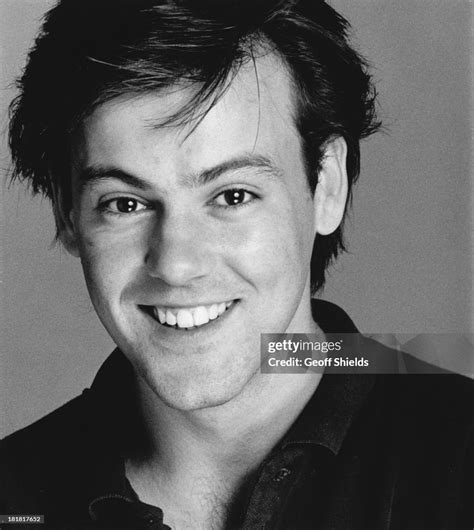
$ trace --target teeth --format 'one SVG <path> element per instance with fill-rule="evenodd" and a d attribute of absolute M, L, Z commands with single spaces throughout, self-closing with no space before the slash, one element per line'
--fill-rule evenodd
<path fill-rule="evenodd" d="M 194 325 L 197 326 L 205 324 L 209 322 L 209 315 L 207 310 L 203 306 L 199 306 L 194 310 L 193 315 Z"/>
<path fill-rule="evenodd" d="M 192 314 L 189 310 L 184 309 L 180 309 L 178 312 L 177 317 L 177 323 L 178 327 L 183 328 L 193 327 L 194 326 L 194 322 Z"/>
<path fill-rule="evenodd" d="M 210 320 L 213 320 L 217 318 L 218 314 L 218 308 L 217 304 L 214 304 L 210 306 L 209 311 L 209 316 Z"/>
<path fill-rule="evenodd" d="M 233 300 L 229 302 L 223 302 L 219 304 L 213 304 L 209 306 L 199 306 L 192 308 L 180 309 L 176 312 L 174 312 L 170 309 L 154 307 L 154 312 L 155 316 L 161 324 L 167 324 L 170 326 L 176 326 L 179 328 L 191 328 L 207 324 L 210 320 L 214 320 L 228 309 L 233 304 Z"/>
<path fill-rule="evenodd" d="M 162 324 L 166 322 L 166 312 L 159 308 L 157 308 L 158 318 L 160 322 Z"/>
<path fill-rule="evenodd" d="M 166 313 L 166 323 L 171 326 L 173 326 L 177 324 L 177 320 L 175 315 L 169 310 L 167 310 Z"/>

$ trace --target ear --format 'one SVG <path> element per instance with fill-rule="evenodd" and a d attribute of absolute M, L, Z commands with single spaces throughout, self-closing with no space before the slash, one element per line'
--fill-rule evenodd
<path fill-rule="evenodd" d="M 346 165 L 347 146 L 345 140 L 339 136 L 330 140 L 326 145 L 323 156 L 314 197 L 315 215 L 315 224 L 316 232 L 322 235 L 329 235 L 337 229 L 343 218 L 347 199 L 348 189 L 348 183 Z"/>
<path fill-rule="evenodd" d="M 53 210 L 55 218 L 58 238 L 69 253 L 75 257 L 79 257 L 79 252 L 74 217 L 74 209 L 73 207 L 66 209 L 60 190 L 53 187 Z"/>

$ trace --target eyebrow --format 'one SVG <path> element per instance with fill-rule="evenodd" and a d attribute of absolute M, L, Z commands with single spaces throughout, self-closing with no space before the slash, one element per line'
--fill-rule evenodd
<path fill-rule="evenodd" d="M 130 186 L 143 190 L 149 190 L 151 186 L 144 180 L 118 168 L 111 166 L 93 165 L 95 166 L 89 166 L 81 170 L 79 174 L 78 185 L 79 191 L 82 192 L 87 187 L 104 181 L 113 180 L 118 180 Z"/>
<path fill-rule="evenodd" d="M 225 173 L 242 169 L 260 169 L 272 176 L 280 176 L 281 172 L 269 158 L 261 155 L 247 154 L 242 156 L 236 157 L 196 174 L 186 175 L 183 179 L 188 186 L 197 186 L 209 183 L 215 180 Z"/>
<path fill-rule="evenodd" d="M 270 159 L 262 155 L 244 154 L 197 173 L 189 174 L 181 177 L 183 184 L 187 187 L 194 187 L 206 184 L 214 181 L 224 174 L 233 171 L 241 169 L 258 169 L 262 170 L 271 177 L 281 177 L 281 171 Z M 79 191 L 81 192 L 88 186 L 103 181 L 114 180 L 118 180 L 132 187 L 146 191 L 150 190 L 152 186 L 148 181 L 113 166 L 92 165 L 82 169 L 79 173 Z"/>

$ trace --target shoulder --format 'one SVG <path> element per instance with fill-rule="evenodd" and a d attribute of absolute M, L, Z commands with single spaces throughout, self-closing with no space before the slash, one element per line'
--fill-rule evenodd
<path fill-rule="evenodd" d="M 382 419 L 385 442 L 391 455 L 386 459 L 393 466 L 397 479 L 394 491 L 394 517 L 404 522 L 411 521 L 414 527 L 439 527 L 441 521 L 447 521 L 446 528 L 471 528 L 473 519 L 472 509 L 473 432 L 474 428 L 473 403 L 474 381 L 462 376 L 447 374 L 411 374 L 379 377 L 375 397 L 388 403 Z"/>
<path fill-rule="evenodd" d="M 6 452 L 11 454 L 16 452 L 21 453 L 28 451 L 33 446 L 37 449 L 52 450 L 55 445 L 61 445 L 65 438 L 75 437 L 77 432 L 81 432 L 87 419 L 87 394 L 88 390 L 85 390 L 82 395 L 78 396 L 34 423 L 11 434 L 0 441 L 0 454 L 3 456 Z M 23 453 L 18 456 L 28 456 Z"/>
<path fill-rule="evenodd" d="M 78 449 L 87 445 L 87 439 L 90 432 L 87 391 L 36 422 L 8 436 L 0 441 L 0 473 L 2 477 L 0 488 L 0 507 L 15 508 L 24 505 L 32 507 L 41 502 L 41 495 L 49 489 L 54 475 L 54 483 L 58 484 L 58 477 L 70 471 L 79 464 L 74 459 L 82 452 Z"/>
<path fill-rule="evenodd" d="M 436 472 L 446 480 L 454 474 L 458 474 L 458 481 L 472 466 L 472 457 L 474 422 L 473 407 L 474 399 L 474 382 L 463 376 L 448 374 L 408 374 L 403 375 L 382 375 L 377 377 L 372 398 L 372 410 L 376 410 L 377 423 L 387 439 L 391 439 L 401 459 L 402 467 L 406 469 L 407 475 L 419 474 L 423 468 L 425 476 L 434 478 Z"/>
<path fill-rule="evenodd" d="M 468 429 L 473 427 L 473 413 L 474 381 L 464 376 L 450 373 L 432 373 L 428 372 L 421 373 L 377 375 L 376 392 L 380 394 L 385 394 L 396 400 L 397 408 L 408 417 L 415 416 L 422 422 L 446 420 L 446 422 L 463 424 Z"/>

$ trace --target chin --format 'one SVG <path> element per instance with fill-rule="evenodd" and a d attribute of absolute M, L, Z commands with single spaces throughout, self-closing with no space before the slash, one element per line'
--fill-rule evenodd
<path fill-rule="evenodd" d="M 176 374 L 176 376 L 158 377 L 150 372 L 145 379 L 147 385 L 154 395 L 167 406 L 175 410 L 188 411 L 199 410 L 221 406 L 237 398 L 244 390 L 253 377 L 252 373 L 242 374 L 237 379 L 233 373 L 231 377 L 221 374 L 211 373 L 203 371 L 198 372 L 190 369 L 187 373 Z"/>
<path fill-rule="evenodd" d="M 234 392 L 227 389 L 196 388 L 192 385 L 187 388 L 183 386 L 175 387 L 158 385 L 154 384 L 153 386 L 148 385 L 157 398 L 168 407 L 176 410 L 187 411 L 199 410 L 221 406 L 231 401 L 240 393 L 241 389 Z"/>
<path fill-rule="evenodd" d="M 216 393 L 216 394 L 199 395 L 194 394 L 160 395 L 159 397 L 164 404 L 175 410 L 179 410 L 184 412 L 188 412 L 201 410 L 218 407 L 224 405 L 232 400 L 235 396 L 233 395 Z"/>

